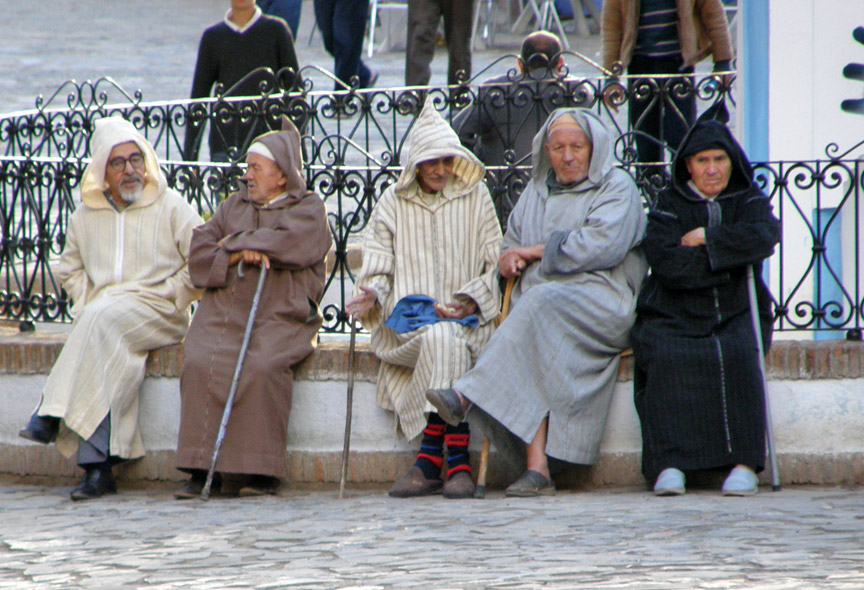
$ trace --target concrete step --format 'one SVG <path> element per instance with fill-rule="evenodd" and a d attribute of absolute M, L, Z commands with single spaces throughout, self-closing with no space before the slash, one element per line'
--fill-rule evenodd
<path fill-rule="evenodd" d="M 864 395 L 864 343 L 841 341 L 777 341 L 767 357 L 769 392 L 781 476 L 784 483 L 864 484 Z M 345 338 L 329 337 L 296 370 L 292 413 L 289 425 L 288 468 L 290 482 L 337 482 L 340 477 L 347 380 L 348 344 Z M 37 403 L 47 375 L 66 338 L 62 330 L 20 334 L 12 327 L 0 326 L 0 389 L 5 410 L 0 415 L 0 474 L 66 476 L 77 473 L 75 462 L 66 460 L 54 450 L 16 437 Z M 392 415 L 376 407 L 376 380 L 379 362 L 370 350 L 368 339 L 361 336 L 356 349 L 354 398 L 349 481 L 354 482 L 391 482 L 412 464 L 418 442 L 395 439 Z M 180 480 L 183 476 L 174 469 L 174 453 L 179 422 L 179 376 L 183 360 L 183 346 L 179 345 L 153 351 L 148 359 L 146 380 L 142 386 L 140 424 L 148 456 L 118 469 L 118 476 L 127 479 Z M 598 462 L 594 467 L 569 466 L 555 478 L 560 487 L 642 484 L 640 465 L 641 442 L 638 419 L 632 400 L 632 358 L 623 358 Z M 523 446 L 477 410 L 472 410 L 472 460 L 476 462 L 483 434 L 492 435 L 489 476 L 489 487 L 505 486 L 521 474 Z"/>

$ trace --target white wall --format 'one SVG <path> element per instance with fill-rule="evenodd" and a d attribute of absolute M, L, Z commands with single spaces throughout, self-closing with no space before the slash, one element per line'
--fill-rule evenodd
<path fill-rule="evenodd" d="M 864 63 L 864 47 L 853 40 L 851 35 L 854 27 L 864 25 L 864 0 L 772 0 L 770 8 L 770 74 L 769 151 L 771 160 L 792 160 L 825 158 L 825 146 L 834 142 L 844 151 L 864 139 L 864 116 L 846 113 L 840 109 L 841 101 L 848 98 L 864 98 L 864 83 L 846 80 L 842 75 L 843 67 L 850 62 Z M 864 156 L 864 151 L 860 148 L 854 153 Z"/>

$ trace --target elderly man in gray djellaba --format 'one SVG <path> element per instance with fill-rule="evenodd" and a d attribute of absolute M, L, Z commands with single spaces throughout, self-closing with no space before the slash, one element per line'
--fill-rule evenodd
<path fill-rule="evenodd" d="M 426 396 L 447 423 L 459 423 L 473 402 L 527 444 L 527 467 L 522 476 L 505 490 L 507 496 L 526 497 L 555 493 L 547 457 L 586 465 L 596 462 L 619 366 L 620 352 L 629 346 L 629 335 L 635 316 L 636 298 L 648 267 L 639 247 L 647 225 L 639 192 L 629 175 L 615 166 L 610 134 L 600 119 L 585 109 L 567 108 L 553 111 L 534 139 L 532 177 L 510 216 L 499 261 L 499 271 L 502 277 L 518 277 L 512 296 L 512 311 L 494 334 L 475 365 L 448 389 L 430 389 Z"/>

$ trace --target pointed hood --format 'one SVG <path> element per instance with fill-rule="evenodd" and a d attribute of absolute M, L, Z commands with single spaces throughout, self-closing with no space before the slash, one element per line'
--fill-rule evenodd
<path fill-rule="evenodd" d="M 91 162 L 82 174 L 81 189 L 82 203 L 94 209 L 110 208 L 111 204 L 104 198 L 104 191 L 108 189 L 105 177 L 108 157 L 115 146 L 129 142 L 135 142 L 145 159 L 145 184 L 141 198 L 128 206 L 132 208 L 145 207 L 153 203 L 156 199 L 167 187 L 167 180 L 159 166 L 154 149 L 147 139 L 128 121 L 118 116 L 95 120 L 93 133 L 90 139 Z"/>
<path fill-rule="evenodd" d="M 415 182 L 417 165 L 422 162 L 450 156 L 454 156 L 453 177 L 444 192 L 453 196 L 461 195 L 470 191 L 485 176 L 485 167 L 474 154 L 462 146 L 455 131 L 440 115 L 435 108 L 432 97 L 427 97 L 424 107 L 408 133 L 403 151 L 405 155 L 402 172 L 394 187 L 397 195 L 404 197 L 408 188 Z"/>
<path fill-rule="evenodd" d="M 729 118 L 725 103 L 719 101 L 701 115 L 682 141 L 672 163 L 671 172 L 673 186 L 680 194 L 701 199 L 687 186 L 690 177 L 685 160 L 689 156 L 708 149 L 722 149 L 726 151 L 732 163 L 732 170 L 728 186 L 718 197 L 748 189 L 753 183 L 752 177 L 753 173 L 751 165 L 743 150 L 726 126 Z"/>
<path fill-rule="evenodd" d="M 577 190 L 582 190 L 600 185 L 607 174 L 613 169 L 615 164 L 612 146 L 612 138 L 606 126 L 597 116 L 587 109 L 577 108 L 560 108 L 552 111 L 544 124 L 534 137 L 532 154 L 533 160 L 532 177 L 536 189 L 543 194 L 547 192 L 546 179 L 552 167 L 551 161 L 545 149 L 550 128 L 554 121 L 565 115 L 570 115 L 585 133 L 592 145 L 592 150 L 587 179 L 579 184 Z"/>
<path fill-rule="evenodd" d="M 297 200 L 307 193 L 306 183 L 302 175 L 303 164 L 300 133 L 288 117 L 282 116 L 282 130 L 268 132 L 256 138 L 250 146 L 250 151 L 255 143 L 261 142 L 273 156 L 275 162 L 287 179 L 286 190 L 291 200 Z M 245 183 L 241 183 L 241 192 L 244 199 L 248 200 L 248 195 Z"/>

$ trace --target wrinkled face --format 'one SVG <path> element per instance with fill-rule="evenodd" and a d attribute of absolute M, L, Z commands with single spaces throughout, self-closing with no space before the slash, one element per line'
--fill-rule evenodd
<path fill-rule="evenodd" d="M 548 137 L 545 147 L 546 152 L 549 157 L 558 182 L 563 185 L 569 185 L 580 181 L 587 177 L 592 153 L 592 146 L 586 134 L 580 129 L 573 127 L 566 127 L 552 131 Z"/>
<path fill-rule="evenodd" d="M 422 162 L 417 165 L 417 181 L 424 192 L 429 193 L 436 193 L 442 190 L 449 180 L 453 173 L 454 156 L 449 156 L 432 160 Z"/>
<path fill-rule="evenodd" d="M 287 179 L 274 161 L 255 153 L 247 154 L 247 171 L 241 180 L 246 181 L 250 199 L 254 202 L 261 205 L 268 203 L 286 190 Z"/>
<path fill-rule="evenodd" d="M 128 203 L 134 202 L 140 197 L 145 183 L 146 165 L 140 149 L 134 140 L 114 146 L 107 159 L 105 174 L 105 181 L 111 193 L 115 200 L 120 199 Z"/>
<path fill-rule="evenodd" d="M 717 197 L 728 185 L 731 174 L 731 161 L 726 151 L 722 149 L 710 149 L 699 152 L 685 158 L 685 163 L 691 178 L 698 189 L 708 197 Z"/>

